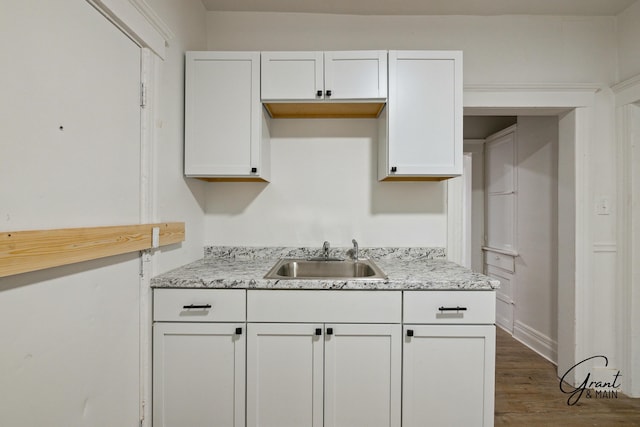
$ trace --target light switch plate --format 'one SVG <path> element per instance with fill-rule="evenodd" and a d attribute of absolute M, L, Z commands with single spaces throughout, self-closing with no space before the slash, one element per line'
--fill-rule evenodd
<path fill-rule="evenodd" d="M 600 197 L 596 203 L 596 214 L 599 215 L 608 215 L 611 213 L 610 202 L 608 198 L 606 197 Z"/>

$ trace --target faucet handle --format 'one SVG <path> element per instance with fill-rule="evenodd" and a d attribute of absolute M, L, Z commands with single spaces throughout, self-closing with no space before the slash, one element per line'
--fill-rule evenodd
<path fill-rule="evenodd" d="M 323 244 L 322 248 L 323 256 L 328 259 L 330 247 L 330 243 L 328 241 L 324 241 Z"/>
<path fill-rule="evenodd" d="M 353 256 L 355 261 L 357 262 L 359 259 L 359 247 L 358 243 L 355 238 L 353 240 L 352 238 L 353 248 Z"/>

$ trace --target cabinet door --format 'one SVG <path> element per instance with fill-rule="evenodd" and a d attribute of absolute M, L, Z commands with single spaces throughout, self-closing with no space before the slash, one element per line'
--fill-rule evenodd
<path fill-rule="evenodd" d="M 244 323 L 233 324 L 203 323 L 154 323 L 153 364 L 153 424 L 157 427 L 180 427 L 184 426 L 197 427 L 222 426 L 244 427 L 245 423 L 245 354 L 246 342 L 245 333 L 237 334 L 236 328 L 241 328 L 244 332 Z"/>
<path fill-rule="evenodd" d="M 323 98 L 323 52 L 261 52 L 261 96 L 263 100 L 314 100 Z"/>
<path fill-rule="evenodd" d="M 322 325 L 314 324 L 274 324 L 248 323 L 247 380 L 247 427 L 298 427 L 302 426 L 321 427 L 323 423 L 323 339 L 322 335 L 316 335 L 316 328 L 322 334 Z"/>
<path fill-rule="evenodd" d="M 485 146 L 485 162 L 486 190 L 488 194 L 509 194 L 514 192 L 516 187 L 516 175 L 515 171 L 516 159 L 516 124 L 503 131 L 487 139 Z"/>
<path fill-rule="evenodd" d="M 260 53 L 254 52 L 187 52 L 186 61 L 185 105 L 185 175 L 196 177 L 259 177 L 265 173 L 262 166 L 263 116 L 259 90 L 260 74 Z"/>
<path fill-rule="evenodd" d="M 389 51 L 389 62 L 388 128 L 383 136 L 389 140 L 383 142 L 381 169 L 379 173 L 379 179 L 415 177 L 450 177 L 462 174 L 462 53 L 457 51 Z"/>
<path fill-rule="evenodd" d="M 337 52 L 324 52 L 324 80 L 325 98 L 337 100 L 352 99 L 385 99 L 387 95 L 387 51 L 339 51 Z"/>
<path fill-rule="evenodd" d="M 485 145 L 485 171 L 486 180 L 485 184 L 486 196 L 486 243 L 487 247 L 511 251 L 516 251 L 517 247 L 516 236 L 517 185 L 516 160 L 516 125 L 512 126 L 489 137 Z"/>
<path fill-rule="evenodd" d="M 401 325 L 327 324 L 325 331 L 325 427 L 400 427 L 401 387 Z"/>
<path fill-rule="evenodd" d="M 515 296 L 516 276 L 511 272 L 489 265 L 485 265 L 485 274 L 500 281 L 500 287 L 496 292 L 496 324 L 513 334 L 514 322 Z M 487 252 L 487 256 L 492 256 L 490 252 Z"/>
<path fill-rule="evenodd" d="M 509 194 L 487 194 L 485 207 L 486 211 L 486 246 L 490 248 L 508 251 L 516 252 L 517 248 L 516 241 L 516 215 L 517 203 L 516 194 L 511 193 Z"/>
<path fill-rule="evenodd" d="M 495 326 L 491 325 L 404 325 L 403 365 L 403 427 L 448 426 L 453 427 L 492 426 L 494 415 L 495 333 Z"/>

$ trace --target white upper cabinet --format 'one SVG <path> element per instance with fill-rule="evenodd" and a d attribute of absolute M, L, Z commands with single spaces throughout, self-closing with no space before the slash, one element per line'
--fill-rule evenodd
<path fill-rule="evenodd" d="M 292 100 L 311 100 L 322 99 L 324 91 L 323 74 L 323 52 L 261 52 L 261 59 L 261 96 L 263 100 L 277 100 L 281 99 Z"/>
<path fill-rule="evenodd" d="M 405 179 L 444 179 L 462 174 L 462 123 L 463 118 L 462 79 L 462 51 L 389 51 L 389 94 L 386 109 L 381 117 L 378 178 L 382 180 Z"/>
<path fill-rule="evenodd" d="M 343 100 L 354 99 L 363 99 L 382 100 L 387 97 L 387 51 L 381 51 L 337 51 L 337 52 L 324 52 L 324 73 L 325 99 Z"/>
<path fill-rule="evenodd" d="M 186 58 L 185 109 L 185 176 L 215 180 L 220 179 L 252 179 L 269 181 L 269 151 L 268 116 L 264 113 L 260 100 L 260 52 L 187 52 Z"/>
<path fill-rule="evenodd" d="M 384 100 L 387 95 L 387 51 L 337 51 L 335 52 L 262 52 L 261 58 L 262 64 L 262 101 L 316 101 L 339 100 Z"/>

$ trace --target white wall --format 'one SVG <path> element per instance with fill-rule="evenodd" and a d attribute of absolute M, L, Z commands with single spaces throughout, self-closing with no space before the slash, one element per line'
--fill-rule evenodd
<path fill-rule="evenodd" d="M 435 246 L 442 247 L 446 245 L 446 188 L 444 183 L 432 182 L 378 182 L 376 178 L 377 127 L 374 118 L 345 121 L 345 119 L 271 120 L 272 183 L 209 183 L 207 191 L 207 243 L 219 245 L 288 245 L 319 246 L 327 239 L 335 246 L 350 246 L 353 236 L 364 246 Z"/>
<path fill-rule="evenodd" d="M 163 271 L 201 257 L 204 196 L 200 183 L 185 181 L 182 168 L 183 50 L 204 48 L 206 40 L 205 16 L 201 1 L 148 0 L 174 32 L 165 61 L 155 60 L 156 86 L 149 92 L 156 115 L 151 122 L 155 149 L 148 161 L 152 163 L 150 211 L 146 216 L 141 209 L 141 163 L 139 89 L 140 73 L 140 49 L 87 2 L 66 0 L 54 3 L 38 0 L 0 4 L 0 52 L 11 61 L 2 64 L 0 120 L 0 230 L 14 230 L 138 223 L 142 219 L 186 222 L 187 242 L 158 250 L 155 271 Z M 13 427 L 41 425 L 80 426 L 138 426 L 141 389 L 145 395 L 145 376 L 140 357 L 145 357 L 140 341 L 151 321 L 139 312 L 144 299 L 140 289 L 140 256 L 136 253 L 0 279 L 0 336 L 0 425 Z"/>
<path fill-rule="evenodd" d="M 472 185 L 471 240 L 471 269 L 475 272 L 484 273 L 484 263 L 482 247 L 484 246 L 484 239 L 485 229 L 484 224 L 485 214 L 484 151 L 484 139 L 476 140 L 464 140 L 464 152 L 472 153 Z"/>
<path fill-rule="evenodd" d="M 466 85 L 511 83 L 518 84 L 598 82 L 608 84 L 616 80 L 615 17 L 580 18 L 511 16 L 489 17 L 435 16 L 430 17 L 325 15 L 269 13 L 209 12 L 207 16 L 208 50 L 438 49 L 462 49 L 464 53 L 464 80 Z M 330 185 L 320 185 L 328 173 L 302 175 L 294 166 L 283 170 L 280 165 L 295 165 L 303 160 L 302 155 L 326 159 L 323 171 L 331 171 L 331 160 L 341 166 L 345 158 L 365 159 L 372 155 L 369 143 L 344 144 L 340 137 L 355 132 L 374 140 L 375 127 L 351 121 L 337 121 L 331 123 L 333 135 L 315 137 L 312 128 L 325 129 L 321 124 L 274 121 L 272 159 L 276 177 L 270 185 L 214 183 L 206 186 L 207 200 L 205 227 L 205 244 L 283 244 L 287 245 L 316 244 L 329 236 L 338 242 L 349 242 L 351 235 L 360 236 L 362 245 L 425 245 L 446 246 L 446 203 L 438 184 L 375 183 L 372 170 L 363 159 L 357 179 L 351 176 L 340 182 L 340 170 L 331 172 Z M 335 202 L 335 192 L 340 184 L 346 190 L 359 179 L 357 198 L 339 206 Z M 314 188 L 314 200 L 287 198 L 277 196 L 291 190 L 286 183 L 296 182 L 299 189 Z M 375 210 L 380 203 L 396 206 L 395 213 Z M 422 206 L 405 206 L 394 199 L 418 201 Z M 307 152 L 285 148 L 286 143 L 295 147 L 304 142 Z M 609 122 L 601 132 L 611 132 Z M 378 189 L 362 195 L 363 189 Z M 595 120 L 594 126 L 599 129 L 603 126 Z M 394 232 L 383 231 L 383 225 Z"/>
<path fill-rule="evenodd" d="M 610 83 L 616 81 L 616 21 L 614 17 L 479 16 L 365 16 L 321 14 L 216 12 L 209 12 L 207 16 L 209 50 L 297 50 L 366 49 L 458 49 L 464 51 L 464 84 L 490 83 L 595 82 Z"/>
<path fill-rule="evenodd" d="M 618 34 L 617 38 L 618 46 L 619 81 L 623 81 L 640 74 L 640 1 L 637 1 L 617 16 L 617 26 Z"/>
<path fill-rule="evenodd" d="M 0 203 L 0 230 L 16 230 L 138 223 L 140 213 L 139 198 L 140 188 L 139 97 L 140 49 L 86 2 L 74 0 L 58 1 L 29 0 L 20 2 L 3 2 L 0 6 L 0 50 L 4 59 L 0 74 Z M 133 426 L 138 420 L 139 371 L 138 256 L 134 254 L 36 272 L 0 278 L 0 425 L 14 427 L 44 425 L 71 426 Z"/>
<path fill-rule="evenodd" d="M 554 117 L 518 117 L 517 126 L 517 207 L 516 222 L 517 246 L 516 270 L 514 328 L 514 336 L 526 342 L 552 360 L 556 359 L 558 327 L 558 284 L 558 137 L 558 119 Z"/>
<path fill-rule="evenodd" d="M 156 220 L 163 221 L 185 221 L 185 242 L 178 247 L 172 246 L 160 250 L 154 272 L 158 274 L 202 257 L 204 241 L 204 226 L 205 182 L 185 178 L 183 165 L 184 145 L 184 52 L 190 50 L 206 50 L 206 16 L 204 8 L 200 0 L 148 0 L 146 1 L 174 33 L 174 37 L 168 44 L 164 61 L 156 61 L 156 86 L 154 135 L 156 142 L 156 162 L 154 175 Z"/>

